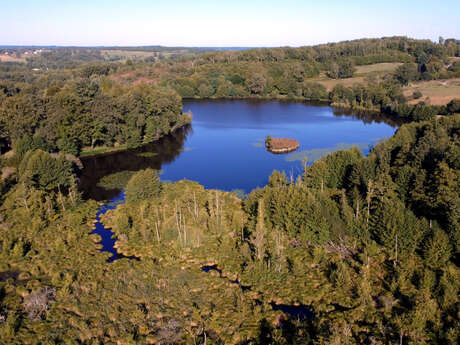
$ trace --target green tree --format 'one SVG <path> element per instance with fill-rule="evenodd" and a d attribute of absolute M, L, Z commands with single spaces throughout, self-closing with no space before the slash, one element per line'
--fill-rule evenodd
<path fill-rule="evenodd" d="M 104 142 L 106 139 L 106 131 L 105 124 L 102 122 L 98 120 L 94 120 L 91 124 L 90 131 L 89 136 L 90 134 L 91 142 L 91 148 L 95 148 L 93 147 L 99 142 Z"/>
<path fill-rule="evenodd" d="M 267 136 L 265 140 L 265 144 L 266 148 L 271 148 L 272 144 L 272 140 L 271 136 Z"/>
<path fill-rule="evenodd" d="M 416 81 L 419 77 L 419 73 L 417 67 L 417 65 L 413 63 L 405 63 L 397 68 L 395 72 L 395 76 L 396 80 L 400 82 L 403 85 L 407 85 L 412 81 Z"/>
<path fill-rule="evenodd" d="M 424 253 L 425 261 L 428 265 L 434 269 L 441 269 L 445 268 L 451 256 L 452 248 L 448 235 L 443 231 L 439 229 L 436 229 L 433 234 L 432 238 L 427 242 L 424 248 Z"/>
<path fill-rule="evenodd" d="M 126 194 L 126 202 L 131 203 L 136 202 L 141 200 L 150 199 L 154 198 L 160 195 L 162 188 L 160 180 L 156 171 L 151 169 L 145 169 L 147 170 L 142 170 L 133 175 L 127 184 L 125 192 Z"/>
<path fill-rule="evenodd" d="M 264 75 L 260 73 L 254 73 L 247 81 L 247 86 L 249 90 L 252 94 L 262 94 L 264 91 L 267 85 L 267 81 Z"/>
<path fill-rule="evenodd" d="M 338 77 L 342 79 L 343 78 L 350 78 L 353 76 L 355 69 L 351 60 L 347 59 L 339 61 L 338 66 L 339 66 L 338 71 Z"/>
<path fill-rule="evenodd" d="M 268 186 L 273 187 L 281 187 L 286 186 L 290 183 L 289 182 L 284 171 L 282 172 L 280 172 L 276 170 L 274 170 L 270 176 L 268 182 Z"/>
<path fill-rule="evenodd" d="M 421 91 L 417 89 L 417 90 L 414 91 L 412 96 L 413 96 L 414 99 L 419 99 L 424 95 L 420 92 Z"/>
<path fill-rule="evenodd" d="M 16 157 L 22 160 L 27 151 L 38 149 L 46 151 L 50 150 L 48 146 L 43 138 L 37 136 L 31 137 L 26 135 L 19 139 L 14 142 L 13 147 Z"/>
<path fill-rule="evenodd" d="M 256 256 L 258 261 L 261 262 L 263 261 L 265 254 L 267 238 L 267 232 L 265 224 L 264 210 L 264 206 L 263 199 L 258 200 L 257 213 L 257 219 L 255 231 L 252 235 L 252 243 L 256 251 Z"/>
<path fill-rule="evenodd" d="M 62 155 L 54 157 L 50 154 L 39 149 L 28 152 L 24 157 L 19 167 L 19 173 L 20 181 L 25 181 L 30 182 L 38 188 L 46 190 L 51 190 L 62 187 L 68 187 L 72 184 L 74 177 L 73 175 L 72 164 L 68 161 Z"/>

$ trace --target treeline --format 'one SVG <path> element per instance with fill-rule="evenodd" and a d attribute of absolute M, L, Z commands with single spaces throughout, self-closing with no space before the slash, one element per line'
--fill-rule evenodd
<path fill-rule="evenodd" d="M 460 99 L 455 99 L 444 106 L 437 106 L 424 102 L 420 102 L 414 105 L 408 104 L 400 86 L 391 80 L 384 80 L 379 82 L 375 81 L 370 82 L 366 85 L 358 84 L 348 87 L 339 84 L 334 87 L 328 95 L 331 105 L 339 107 L 349 108 L 356 111 L 370 111 L 383 113 L 396 118 L 407 122 L 418 121 L 424 121 L 432 119 L 437 115 L 452 115 L 460 112 Z"/>
<path fill-rule="evenodd" d="M 408 115 L 407 109 L 398 106 L 407 102 L 402 93 L 402 87 L 413 81 L 457 77 L 457 63 L 449 60 L 450 56 L 458 55 L 459 43 L 454 40 L 441 40 L 439 44 L 429 41 L 413 40 L 402 37 L 395 37 L 371 40 L 361 40 L 309 47 L 291 48 L 274 48 L 254 49 L 234 52 L 222 51 L 203 54 L 192 58 L 184 58 L 174 62 L 168 61 L 150 67 L 138 65 L 139 70 L 143 71 L 143 75 L 161 85 L 175 89 L 183 98 L 249 98 L 292 99 L 312 101 L 331 101 L 345 107 L 361 110 L 381 111 L 410 120 L 425 120 L 435 113 L 446 114 L 446 108 L 442 109 L 425 104 L 423 112 L 419 110 L 423 104 L 416 108 L 409 106 L 414 115 Z M 324 74 L 335 79 L 352 77 L 355 70 L 354 65 L 388 62 L 405 62 L 393 73 L 389 73 L 385 76 L 366 78 L 365 82 L 351 87 L 339 86 L 330 93 L 322 84 L 310 80 Z M 392 59 L 387 59 L 385 55 L 395 51 L 400 52 Z M 426 115 L 419 115 L 420 111 Z"/>
<path fill-rule="evenodd" d="M 166 60 L 154 63 L 104 63 L 99 60 L 100 51 L 96 49 L 55 49 L 37 56 L 40 70 L 32 72 L 25 67 L 0 64 L 0 143 L 4 152 L 14 141 L 25 136 L 37 136 L 44 140 L 50 149 L 78 154 L 82 147 L 121 145 L 135 146 L 166 133 L 184 120 L 180 115 L 180 98 L 252 98 L 289 99 L 331 102 L 335 105 L 360 110 L 383 112 L 409 120 L 426 120 L 436 114 L 450 114 L 452 107 L 438 108 L 425 104 L 409 106 L 402 94 L 401 86 L 413 80 L 455 75 L 456 63 L 449 64 L 448 56 L 458 55 L 459 43 L 454 40 L 442 40 L 438 43 L 401 37 L 368 39 L 300 48 L 269 48 L 238 51 L 218 51 L 174 60 Z M 383 61 L 406 62 L 395 73 L 379 79 L 371 77 L 365 84 L 346 87 L 338 85 L 330 92 L 322 85 L 310 80 L 324 73 L 332 78 L 347 78 L 353 75 L 355 65 Z M 155 87 L 133 86 L 137 81 L 156 85 Z M 59 70 L 48 70 L 46 59 Z M 131 82 L 121 87 L 125 79 Z"/>
<path fill-rule="evenodd" d="M 350 58 L 356 65 L 362 65 L 385 62 L 408 62 L 420 59 L 425 55 L 434 56 L 443 59 L 449 56 L 460 56 L 459 42 L 454 39 L 440 39 L 439 44 L 428 40 L 418 40 L 405 37 L 386 37 L 388 38 L 362 39 L 351 41 L 347 41 L 295 48 L 288 47 L 274 48 L 261 48 L 239 51 L 219 51 L 204 54 L 196 58 L 198 64 L 219 63 L 229 63 L 233 61 L 250 62 L 278 62 L 286 60 L 315 61 L 322 63 L 339 60 L 343 58 Z"/>
<path fill-rule="evenodd" d="M 225 67 L 219 68 L 219 72 L 208 73 L 208 67 L 202 69 L 197 68 L 192 76 L 184 78 L 175 78 L 170 75 L 160 84 L 174 89 L 184 98 L 223 98 L 236 99 L 247 98 L 288 99 L 329 102 L 334 106 L 352 109 L 356 111 L 366 111 L 381 112 L 406 121 L 423 121 L 433 118 L 436 114 L 449 115 L 460 112 L 457 99 L 444 106 L 434 106 L 425 101 L 415 105 L 409 105 L 402 89 L 402 85 L 398 78 L 399 70 L 382 78 L 369 78 L 365 84 L 357 83 L 349 87 L 343 85 L 339 83 L 330 92 L 320 83 L 309 80 L 311 73 L 305 69 L 309 67 L 296 62 L 284 62 L 276 64 L 270 64 L 264 67 L 250 65 Z"/>
<path fill-rule="evenodd" d="M 27 63 L 27 67 L 46 70 L 51 69 L 69 69 L 78 67 L 88 63 L 101 62 L 105 60 L 99 49 L 81 48 L 58 48 L 44 51 L 37 55 L 26 58 Z"/>
<path fill-rule="evenodd" d="M 0 121 L 4 145 L 13 146 L 18 151 L 25 151 L 20 147 L 26 145 L 28 149 L 39 148 L 52 152 L 57 151 L 79 155 L 83 147 L 124 145 L 134 147 L 153 141 L 190 121 L 189 117 L 183 115 L 181 99 L 174 91 L 146 85 L 128 87 L 97 77 L 94 72 L 94 68 L 84 68 L 83 73 L 91 74 L 92 78 L 79 77 L 66 81 L 56 82 L 45 89 L 32 86 L 18 91 L 8 89 L 0 107 Z"/>
<path fill-rule="evenodd" d="M 347 78 L 352 76 L 354 71 L 353 66 L 385 62 L 401 62 L 418 64 L 420 72 L 425 79 L 438 77 L 441 73 L 450 74 L 443 66 L 448 65 L 448 56 L 460 56 L 460 46 L 456 40 L 440 40 L 439 44 L 428 40 L 416 40 L 403 37 L 392 37 L 379 39 L 366 39 L 321 45 L 296 48 L 287 47 L 255 49 L 240 51 L 221 51 L 203 54 L 195 57 L 182 59 L 183 64 L 174 64 L 175 72 L 187 72 L 188 76 L 200 73 L 222 73 L 227 81 L 231 81 L 235 88 L 234 95 L 238 97 L 242 90 L 235 85 L 244 85 L 246 80 L 247 92 L 251 94 L 287 94 L 299 96 L 299 88 L 295 82 L 302 82 L 304 78 L 316 77 L 323 70 L 330 78 Z M 183 97 L 189 97 L 193 95 L 199 95 L 198 91 L 199 85 L 184 85 L 180 79 L 178 83 L 182 85 L 185 89 L 180 92 Z M 216 91 L 218 86 L 215 81 L 212 85 L 217 98 L 222 95 Z M 235 74 L 237 67 L 241 67 L 241 72 Z M 249 64 L 251 73 L 245 73 Z M 258 86 L 252 88 L 254 81 Z M 190 88 L 195 88 L 195 92 L 191 92 Z M 232 96 L 227 93 L 227 97 Z"/>
<path fill-rule="evenodd" d="M 397 81 L 403 85 L 407 85 L 412 82 L 421 81 L 427 81 L 437 79 L 448 79 L 458 77 L 460 77 L 460 62 L 454 62 L 448 65 L 446 69 L 446 63 L 433 56 L 425 56 L 422 60 L 417 63 L 406 63 L 398 67 L 395 72 L 395 77 Z"/>
<path fill-rule="evenodd" d="M 16 47 L 0 49 L 0 54 L 6 53 L 17 58 L 25 58 L 25 66 L 29 69 L 53 70 L 77 68 L 87 64 L 114 62 L 122 61 L 127 59 L 127 54 L 122 53 L 118 55 L 112 51 L 133 52 L 148 52 L 157 53 L 157 58 L 161 60 L 167 57 L 173 59 L 177 59 L 187 55 L 190 56 L 208 51 L 202 48 L 149 46 L 141 47 L 52 47 Z M 135 57 L 134 60 L 150 62 L 155 62 L 155 57 L 151 56 L 143 57 Z M 17 66 L 24 65 L 24 62 L 0 62 L 0 65 L 13 65 Z M 109 54 L 104 54 L 104 52 L 113 52 Z"/>

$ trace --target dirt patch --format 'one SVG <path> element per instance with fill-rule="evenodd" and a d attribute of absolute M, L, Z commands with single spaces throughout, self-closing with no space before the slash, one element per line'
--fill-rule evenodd
<path fill-rule="evenodd" d="M 153 78 L 141 77 L 131 82 L 135 85 L 139 84 L 148 83 L 154 84 L 158 82 L 158 78 Z"/>
<path fill-rule="evenodd" d="M 323 72 L 319 77 L 310 79 L 307 81 L 316 82 L 326 87 L 327 91 L 331 91 L 336 85 L 341 84 L 346 87 L 350 87 L 356 84 L 367 84 L 366 79 L 368 77 L 380 77 L 395 71 L 397 67 L 403 63 L 379 63 L 370 65 L 356 66 L 355 76 L 351 78 L 339 79 L 329 79 Z"/>
<path fill-rule="evenodd" d="M 110 80 L 111 79 L 118 82 L 130 83 L 136 85 L 136 84 L 149 83 L 154 84 L 158 82 L 159 78 L 155 78 L 147 77 L 140 75 L 140 72 L 135 70 L 136 71 L 132 71 L 116 75 L 114 75 L 110 76 Z"/>
<path fill-rule="evenodd" d="M 16 168 L 12 167 L 4 167 L 1 171 L 1 179 L 4 180 L 8 179 L 8 178 L 16 172 Z"/>
<path fill-rule="evenodd" d="M 409 100 L 409 104 L 416 104 L 424 100 L 428 97 L 432 105 L 444 105 L 448 103 L 455 98 L 460 99 L 460 78 L 455 78 L 453 79 L 428 81 L 424 82 L 414 83 L 404 88 L 404 94 Z M 412 95 L 415 90 L 418 90 L 422 93 L 422 97 L 418 99 L 413 99 Z"/>
<path fill-rule="evenodd" d="M 336 85 L 341 84 L 345 86 L 346 87 L 350 87 L 357 83 L 360 84 L 367 84 L 365 80 L 365 77 L 352 77 L 354 78 L 338 79 L 326 79 L 328 78 L 314 79 L 308 81 L 316 82 L 323 85 L 325 87 L 326 87 L 327 91 L 332 91 L 332 90 Z"/>
<path fill-rule="evenodd" d="M 26 62 L 25 58 L 19 58 L 9 55 L 1 54 L 0 57 L 0 62 L 15 62 L 24 63 Z"/>

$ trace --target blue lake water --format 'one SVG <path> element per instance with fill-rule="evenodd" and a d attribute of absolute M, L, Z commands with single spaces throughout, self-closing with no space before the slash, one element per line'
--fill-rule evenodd
<path fill-rule="evenodd" d="M 184 111 L 191 111 L 193 115 L 192 125 L 156 142 L 137 149 L 81 159 L 85 167 L 81 177 L 81 187 L 87 196 L 99 200 L 110 200 L 120 194 L 122 187 L 105 185 L 101 182 L 112 176 L 120 177 L 120 181 L 129 178 L 129 173 L 148 168 L 161 170 L 160 178 L 164 181 L 176 181 L 184 178 L 198 182 L 208 188 L 215 188 L 230 191 L 239 189 L 247 193 L 255 188 L 264 186 L 273 170 L 285 171 L 288 176 L 297 176 L 302 170 L 302 162 L 305 158 L 309 163 L 328 153 L 357 145 L 366 155 L 370 148 L 384 138 L 392 136 L 396 129 L 396 124 L 384 116 L 374 115 L 360 115 L 341 112 L 327 105 L 315 105 L 295 102 L 224 100 L 226 101 L 184 101 Z M 280 155 L 276 155 L 266 151 L 263 141 L 267 135 L 274 137 L 285 137 L 297 139 L 301 145 L 297 151 Z"/>

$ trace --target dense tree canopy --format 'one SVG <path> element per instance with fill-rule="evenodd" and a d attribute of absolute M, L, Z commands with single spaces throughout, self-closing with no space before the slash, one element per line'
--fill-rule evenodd
<path fill-rule="evenodd" d="M 25 148 L 40 147 L 78 155 L 83 147 L 126 145 L 131 148 L 154 140 L 191 121 L 187 116 L 182 115 L 181 98 L 173 91 L 144 85 L 128 88 L 100 79 L 78 78 L 70 81 L 61 88 L 55 88 L 50 94 L 50 87 L 46 92 L 22 93 L 5 98 L 0 109 L 0 121 L 4 127 L 4 134 L 22 154 Z"/>
<path fill-rule="evenodd" d="M 426 104 L 408 105 L 400 85 L 456 73 L 447 58 L 460 55 L 459 42 L 449 39 L 435 42 L 396 37 L 352 41 L 308 47 L 209 52 L 190 57 L 104 65 L 95 50 L 57 50 L 28 62 L 29 66 L 0 64 L 0 143 L 2 176 L 0 180 L 0 344 L 420 344 L 456 344 L 459 338 L 460 162 L 460 120 L 458 99 L 441 108 Z M 92 233 L 98 206 L 94 200 L 83 200 L 77 189 L 76 156 L 84 149 L 91 153 L 97 147 L 133 147 L 155 140 L 191 121 L 182 112 L 181 97 L 216 98 L 280 98 L 330 101 L 333 105 L 362 110 L 380 111 L 412 122 L 401 125 L 393 137 L 375 146 L 366 158 L 358 148 L 335 152 L 307 166 L 297 180 L 288 180 L 284 172 L 273 172 L 264 188 L 254 190 L 244 200 L 231 193 L 207 189 L 194 182 L 161 183 L 155 170 L 143 170 L 123 176 L 127 202 L 98 217 L 115 235 L 118 254 L 126 256 L 108 264 L 109 254 L 99 252 L 101 236 Z M 349 76 L 355 66 L 379 62 L 403 62 L 395 73 L 350 86 L 338 84 L 330 92 L 308 78 L 330 72 L 340 78 Z M 30 71 L 31 67 L 50 63 L 50 71 Z"/>

